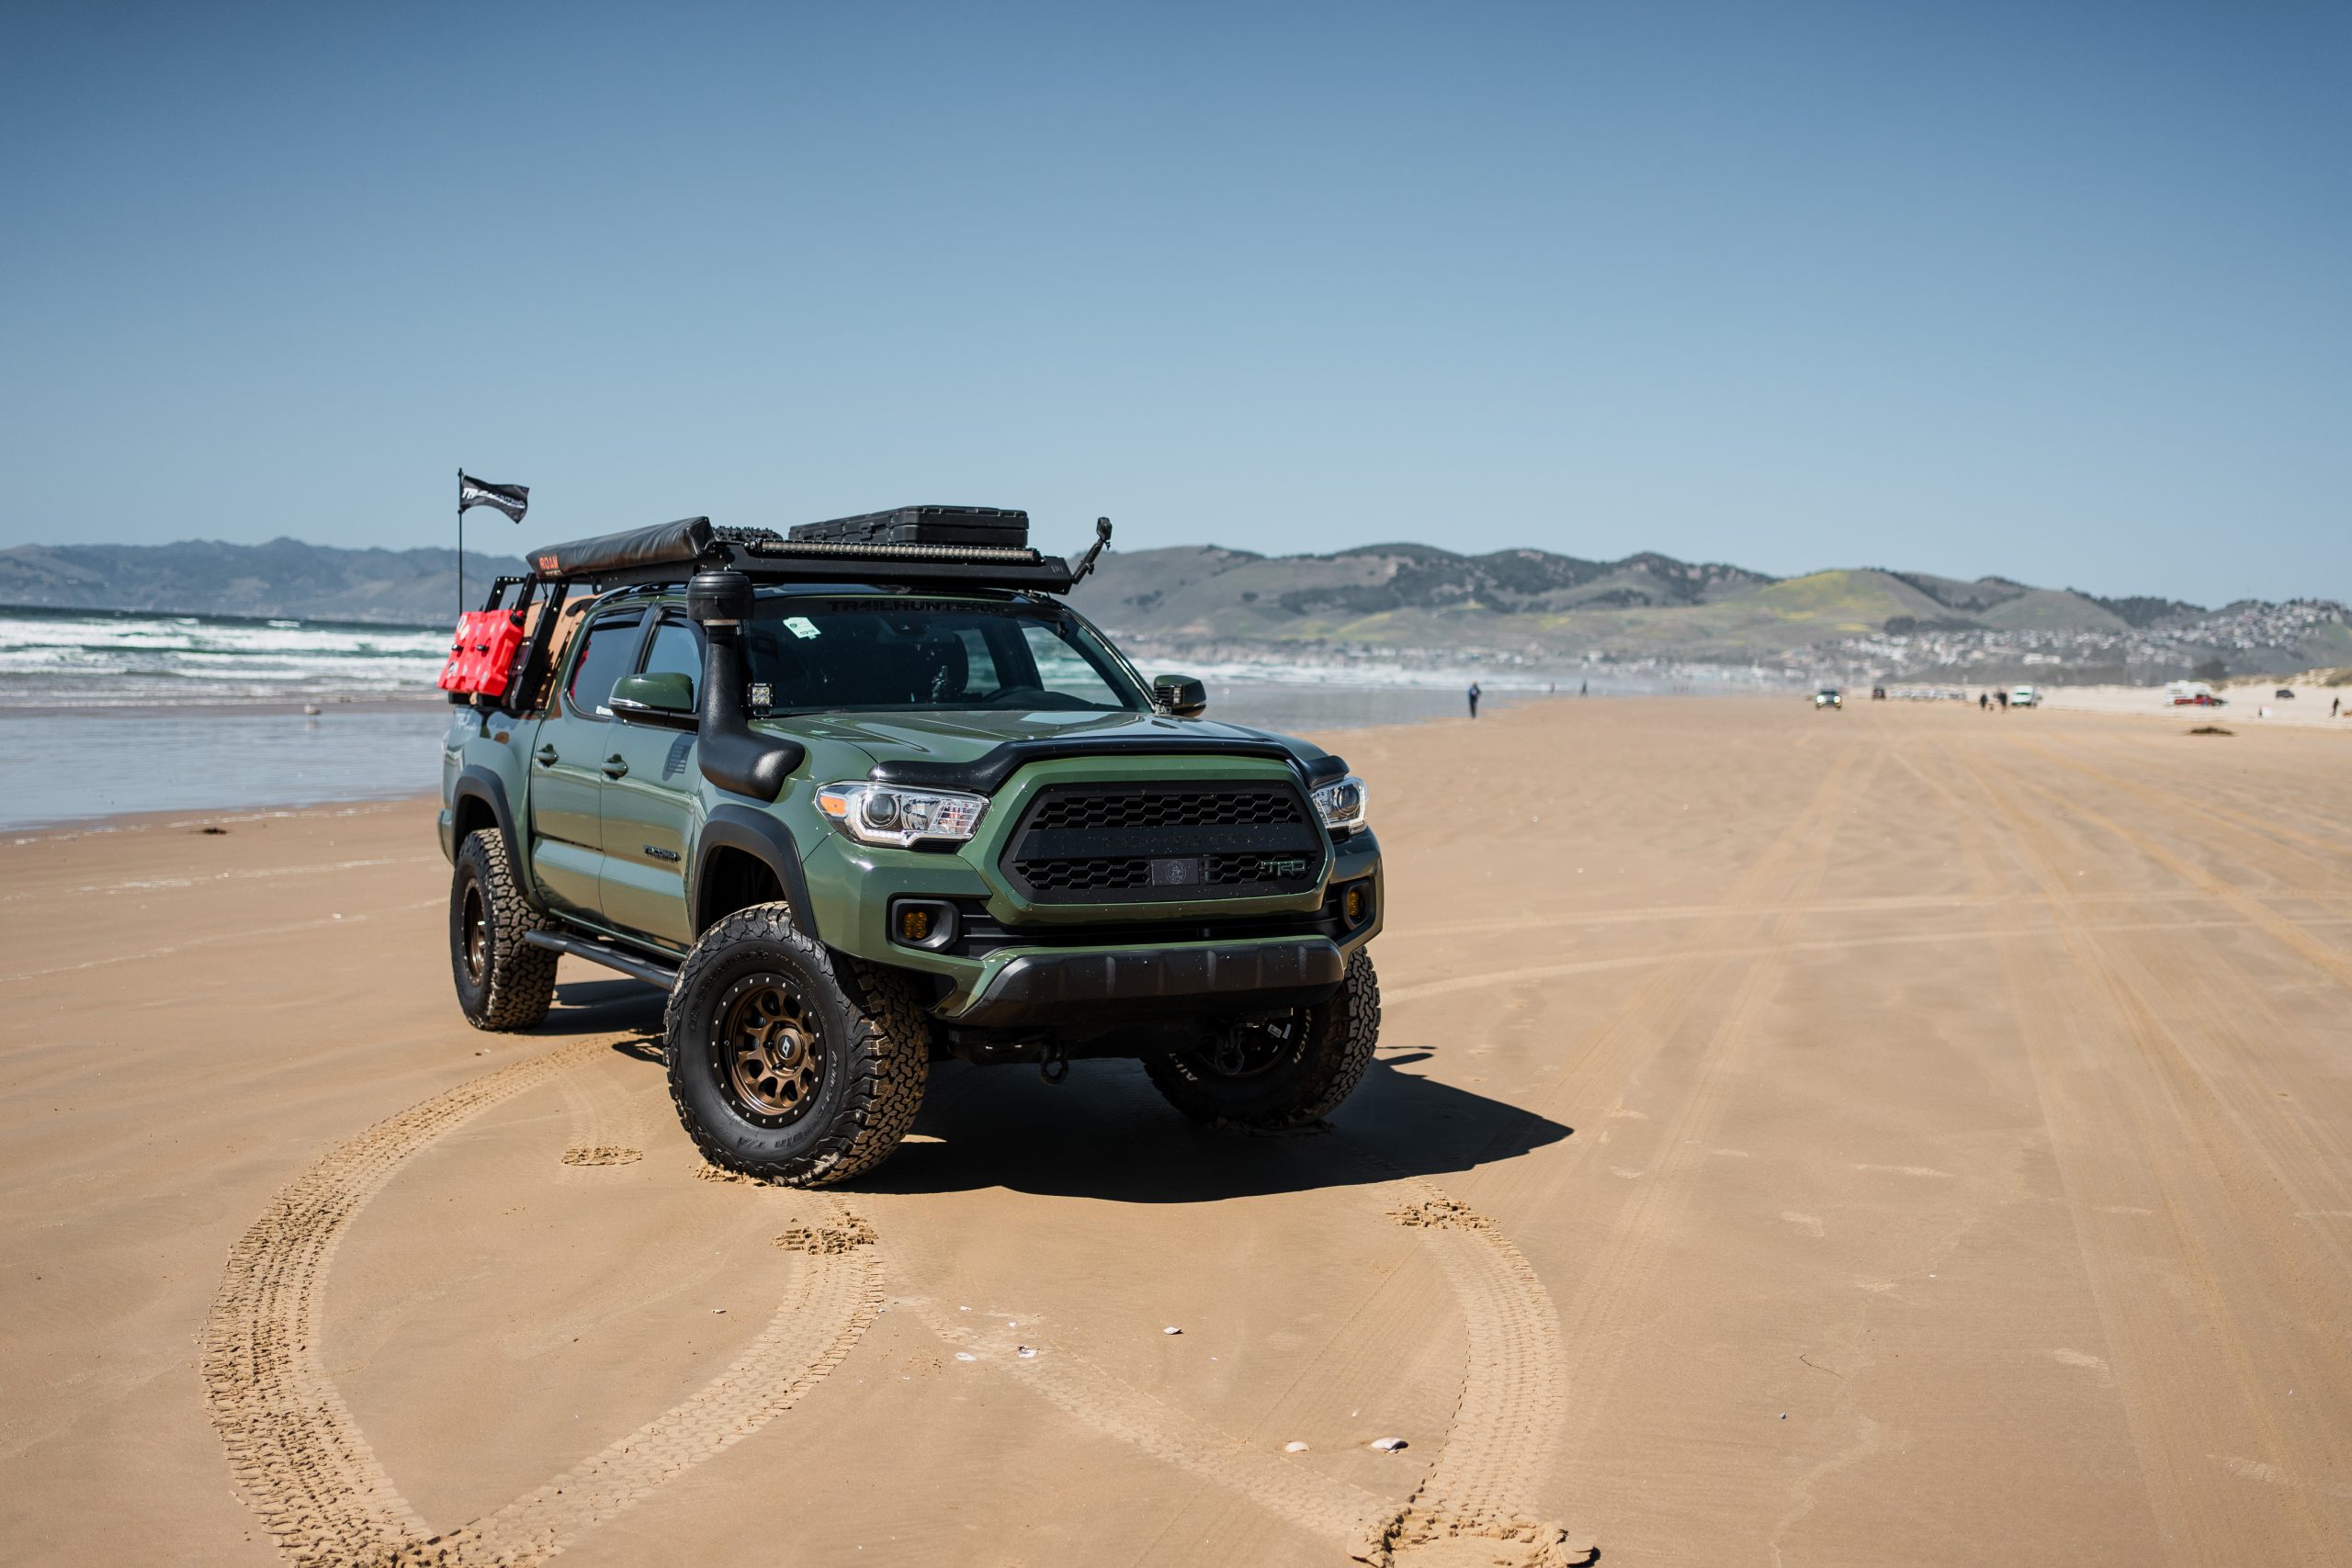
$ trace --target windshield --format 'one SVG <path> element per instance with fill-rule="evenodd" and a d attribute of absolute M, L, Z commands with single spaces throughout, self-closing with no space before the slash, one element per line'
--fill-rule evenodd
<path fill-rule="evenodd" d="M 873 594 L 763 599 L 745 637 L 749 681 L 766 686 L 770 712 L 970 709 L 1150 711 L 1149 699 L 1120 660 L 1080 622 L 1054 606 L 1033 602 L 913 598 Z"/>

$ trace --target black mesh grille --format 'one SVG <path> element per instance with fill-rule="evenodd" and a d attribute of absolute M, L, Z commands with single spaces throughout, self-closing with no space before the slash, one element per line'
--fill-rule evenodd
<path fill-rule="evenodd" d="M 1065 794 L 1043 798 L 1027 824 L 1031 830 L 1080 830 L 1099 829 L 1261 826 L 1302 821 L 1298 802 L 1286 793 L 1265 790 L 1250 792 L 1223 791 L 1180 795 L 1161 793 L 1108 794 Z"/>
<path fill-rule="evenodd" d="M 1040 902 L 1177 902 L 1210 897 L 1258 897 L 1312 889 L 1322 874 L 1328 843 L 1299 789 L 1277 779 L 1166 785 L 1091 784 L 1056 786 L 1041 792 L 1013 832 L 1001 863 L 1016 888 Z"/>
<path fill-rule="evenodd" d="M 1024 863 L 1023 869 L 1033 889 L 1038 892 L 1115 890 L 1148 886 L 1151 861 L 1144 857 L 1051 858 Z"/>

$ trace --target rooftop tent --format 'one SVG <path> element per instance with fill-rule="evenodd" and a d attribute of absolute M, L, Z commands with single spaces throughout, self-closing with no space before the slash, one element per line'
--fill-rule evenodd
<path fill-rule="evenodd" d="M 715 536 L 708 518 L 696 517 L 648 527 L 533 549 L 528 558 L 536 573 L 543 577 L 591 581 L 605 576 L 663 567 L 689 568 L 710 550 Z"/>

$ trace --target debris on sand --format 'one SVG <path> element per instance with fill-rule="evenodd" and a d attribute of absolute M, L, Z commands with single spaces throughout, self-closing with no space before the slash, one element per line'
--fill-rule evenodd
<path fill-rule="evenodd" d="M 819 1256 L 839 1255 L 858 1247 L 872 1245 L 877 1239 L 869 1223 L 854 1213 L 846 1213 L 838 1224 L 795 1225 L 774 1238 L 774 1245 L 787 1251 L 801 1251 Z"/>
<path fill-rule="evenodd" d="M 2193 728 L 2186 733 L 2194 736 L 2202 735 L 2233 736 L 2234 732 L 2227 728 L 2218 725 L 2209 724 Z"/>
<path fill-rule="evenodd" d="M 1176 1325 L 1168 1325 L 1163 1328 L 1163 1334 L 1169 1336 L 1177 1336 L 1182 1333 L 1182 1328 Z"/>
<path fill-rule="evenodd" d="M 1367 1446 L 1375 1451 L 1385 1452 L 1393 1452 L 1404 1450 L 1409 1446 L 1407 1439 L 1400 1437 L 1385 1437 L 1372 1440 Z"/>
<path fill-rule="evenodd" d="M 1492 1230 L 1493 1222 L 1455 1200 L 1441 1197 L 1389 1212 L 1389 1217 L 1406 1227 L 1447 1228 L 1472 1230 Z"/>
<path fill-rule="evenodd" d="M 1461 1514 L 1446 1510 L 1426 1511 L 1417 1506 L 1408 1507 L 1357 1555 L 1357 1561 L 1382 1568 L 1437 1568 L 1441 1564 L 1494 1564 L 1500 1568 L 1589 1568 L 1600 1556 L 1597 1544 L 1555 1522 L 1505 1516 Z"/>
<path fill-rule="evenodd" d="M 1295 1440 L 1284 1444 L 1284 1451 L 1292 1453 L 1309 1451 L 1309 1445 L 1304 1441 Z"/>
<path fill-rule="evenodd" d="M 1016 1348 L 1016 1355 L 1021 1359 L 1035 1359 L 1037 1354 L 1036 1348 L 1023 1345 Z"/>

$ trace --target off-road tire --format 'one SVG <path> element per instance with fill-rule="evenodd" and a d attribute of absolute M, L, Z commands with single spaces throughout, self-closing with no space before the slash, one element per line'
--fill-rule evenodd
<path fill-rule="evenodd" d="M 1348 961 L 1341 984 L 1332 995 L 1305 1010 L 1305 1026 L 1294 1051 L 1272 1067 L 1242 1078 L 1220 1075 L 1207 1052 L 1185 1051 L 1145 1060 L 1146 1075 L 1173 1106 L 1195 1121 L 1260 1131 L 1274 1131 L 1308 1125 L 1324 1118 L 1348 1097 L 1367 1071 L 1379 1038 L 1380 1005 L 1376 974 L 1368 952 L 1360 948 Z"/>
<path fill-rule="evenodd" d="M 553 999 L 558 953 L 526 943 L 526 932 L 549 927 L 549 919 L 523 898 L 502 836 L 492 828 L 469 833 L 459 847 L 454 869 L 450 903 L 451 963 L 457 993 L 467 1020 L 478 1029 L 497 1032 L 526 1031 L 542 1022 Z M 470 946 L 476 938 L 469 911 L 469 892 L 475 894 L 482 924 L 478 951 Z"/>
<path fill-rule="evenodd" d="M 913 982 L 900 973 L 834 953 L 793 925 L 787 905 L 773 902 L 731 913 L 707 931 L 684 962 L 665 1011 L 666 1059 L 673 1100 L 691 1138 L 709 1163 L 761 1179 L 801 1187 L 829 1186 L 854 1179 L 882 1164 L 910 1131 L 921 1104 L 929 1060 L 929 1021 Z M 798 988 L 824 1053 L 821 1074 L 808 1108 L 786 1126 L 763 1126 L 745 1112 L 728 1087 L 719 1037 L 730 992 L 763 976 L 778 976 Z"/>

